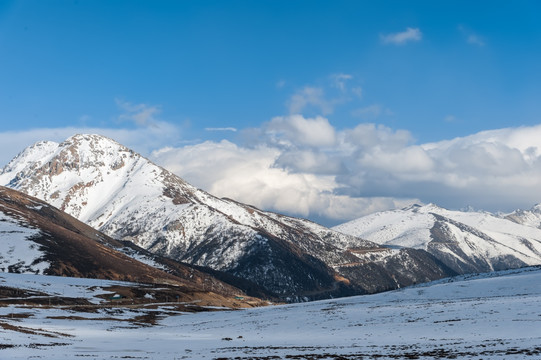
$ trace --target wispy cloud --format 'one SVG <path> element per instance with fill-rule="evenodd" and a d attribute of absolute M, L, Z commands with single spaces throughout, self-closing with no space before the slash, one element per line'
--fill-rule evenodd
<path fill-rule="evenodd" d="M 289 101 L 289 112 L 292 114 L 298 114 L 302 113 L 305 108 L 309 106 L 313 107 L 319 110 L 321 114 L 326 115 L 330 114 L 334 111 L 334 107 L 335 101 L 329 100 L 326 99 L 324 89 L 321 87 L 316 87 L 306 86 L 292 95 Z"/>
<path fill-rule="evenodd" d="M 374 119 L 379 117 L 383 115 L 388 116 L 392 116 L 394 113 L 390 109 L 386 108 L 379 104 L 374 104 L 367 106 L 353 110 L 351 113 L 352 116 L 357 117 L 364 119 Z"/>
<path fill-rule="evenodd" d="M 363 89 L 359 86 L 352 88 L 351 91 L 358 99 L 362 99 L 363 95 Z"/>
<path fill-rule="evenodd" d="M 115 101 L 117 105 L 120 109 L 124 111 L 118 118 L 125 121 L 131 121 L 140 126 L 152 126 L 158 121 L 155 116 L 161 113 L 161 106 L 153 106 L 141 103 L 142 104 L 134 104 L 117 98 Z"/>
<path fill-rule="evenodd" d="M 206 130 L 204 131 L 209 131 L 213 132 L 213 131 L 217 132 L 226 131 L 237 132 L 237 129 L 233 127 L 208 127 L 204 129 Z"/>
<path fill-rule="evenodd" d="M 353 77 L 352 75 L 341 73 L 337 74 L 335 74 L 331 75 L 331 79 L 333 83 L 333 86 L 337 88 L 344 93 L 347 89 L 346 88 L 346 83 L 347 81 L 352 79 Z"/>
<path fill-rule="evenodd" d="M 485 46 L 485 42 L 482 38 L 477 35 L 473 34 L 469 34 L 467 38 L 467 42 L 470 44 L 481 46 Z"/>
<path fill-rule="evenodd" d="M 380 34 L 380 38 L 383 43 L 386 44 L 403 45 L 409 42 L 417 42 L 421 40 L 423 35 L 419 28 L 412 28 L 408 27 L 405 31 L 396 33 L 384 34 Z"/>
<path fill-rule="evenodd" d="M 328 115 L 332 114 L 337 106 L 342 105 L 356 99 L 362 98 L 362 89 L 358 84 L 352 83 L 354 78 L 353 75 L 345 73 L 336 73 L 330 75 L 323 80 L 318 82 L 318 86 L 307 85 L 299 89 L 291 96 L 287 102 L 287 106 L 290 114 L 302 114 L 306 111 L 313 112 L 309 115 Z"/>
<path fill-rule="evenodd" d="M 448 115 L 444 117 L 444 121 L 450 123 L 452 123 L 456 121 L 457 120 L 455 116 L 453 115 Z"/>
<path fill-rule="evenodd" d="M 459 25 L 458 28 L 460 32 L 464 35 L 467 43 L 472 45 L 476 45 L 477 46 L 482 47 L 486 45 L 485 39 L 481 36 L 475 33 L 463 25 Z"/>
<path fill-rule="evenodd" d="M 352 111 L 352 116 L 354 116 L 364 118 L 368 117 L 375 118 L 380 116 L 383 110 L 381 105 L 377 104 L 373 104 L 362 108 L 357 109 Z"/>

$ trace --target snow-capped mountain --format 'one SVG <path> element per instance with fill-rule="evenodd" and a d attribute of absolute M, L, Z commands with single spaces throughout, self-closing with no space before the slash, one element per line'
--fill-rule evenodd
<path fill-rule="evenodd" d="M 450 275 L 436 260 L 424 251 L 405 249 L 389 249 L 353 236 L 342 234 L 306 220 L 292 218 L 264 211 L 227 199 L 220 199 L 192 186 L 173 174 L 113 140 L 97 135 L 75 135 L 62 143 L 40 142 L 24 150 L 0 172 L 0 183 L 47 201 L 89 225 L 117 239 L 131 241 L 153 252 L 197 265 L 224 271 L 255 282 L 269 290 L 284 297 L 290 296 L 316 298 L 387 290 L 415 283 L 427 281 Z"/>
<path fill-rule="evenodd" d="M 512 215 L 504 218 L 485 212 L 468 211 L 468 212 L 447 210 L 432 204 L 422 206 L 414 205 L 405 209 L 379 212 L 348 222 L 332 229 L 351 235 L 359 236 L 383 245 L 399 247 L 408 247 L 426 250 L 452 269 L 458 273 L 481 272 L 506 269 L 541 264 L 541 229 L 520 224 L 518 220 L 511 221 Z M 523 216 L 524 222 L 534 223 L 531 217 Z M 515 214 L 514 219 L 520 218 Z"/>
<path fill-rule="evenodd" d="M 181 287 L 187 291 L 208 292 L 232 296 L 243 291 L 218 280 L 210 275 L 169 259 L 162 258 L 130 243 L 125 243 L 112 239 L 65 213 L 38 199 L 0 185 L 0 272 L 21 273 L 103 279 L 136 281 L 152 284 L 171 284 Z"/>
<path fill-rule="evenodd" d="M 502 215 L 504 218 L 517 223 L 520 224 L 529 226 L 541 229 L 541 204 L 538 204 L 528 210 L 519 209 L 509 214 Z"/>

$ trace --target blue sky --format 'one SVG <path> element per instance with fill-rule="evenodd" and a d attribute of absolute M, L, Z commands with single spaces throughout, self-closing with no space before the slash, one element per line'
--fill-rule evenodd
<path fill-rule="evenodd" d="M 359 175 L 344 157 L 345 147 L 329 141 L 316 148 L 313 140 L 299 145 L 289 131 L 304 124 L 290 117 L 297 114 L 306 119 L 324 118 L 330 126 L 315 122 L 339 137 L 360 125 L 373 124 L 381 136 L 407 133 L 404 148 L 472 136 L 482 131 L 537 126 L 541 119 L 541 21 L 541 2 L 534 1 L 200 1 L 0 1 L 0 131 L 11 140 L 2 157 L 2 164 L 41 136 L 58 141 L 71 131 L 98 130 L 126 144 L 160 162 L 161 149 L 173 148 L 184 154 L 191 145 L 192 156 L 206 140 L 217 146 L 225 139 L 242 151 L 255 148 L 254 139 L 277 151 L 270 167 L 322 181 L 321 175 L 332 176 L 335 186 L 316 187 L 324 193 L 359 198 L 403 199 L 368 209 L 376 210 L 412 200 L 437 201 L 452 208 L 467 204 L 468 196 L 440 196 L 444 189 L 437 186 L 431 194 L 421 191 L 421 182 L 411 189 L 410 179 L 375 190 L 381 179 L 363 187 L 341 179 L 345 174 Z M 203 171 L 178 165 L 186 158 L 168 157 L 168 167 L 224 195 L 229 195 L 212 180 L 203 178 Z M 343 162 L 342 168 L 320 170 L 291 164 L 291 147 L 298 150 L 294 158 L 306 165 L 306 153 L 327 156 L 320 161 Z M 255 201 L 256 205 L 327 221 L 329 216 L 311 208 L 301 210 Z M 486 202 L 490 194 L 484 194 L 486 200 L 470 201 L 479 207 L 504 210 L 525 202 Z M 284 150 L 284 139 L 289 141 L 287 162 Z M 382 178 L 396 177 L 391 171 Z M 352 212 L 340 219 L 354 217 Z M 235 194 L 244 200 L 250 196 Z"/>

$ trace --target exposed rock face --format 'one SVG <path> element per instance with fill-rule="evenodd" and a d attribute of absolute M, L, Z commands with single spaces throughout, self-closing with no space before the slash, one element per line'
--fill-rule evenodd
<path fill-rule="evenodd" d="M 47 201 L 86 223 L 119 240 L 128 240 L 152 252 L 196 265 L 226 272 L 257 283 L 268 290 L 284 298 L 294 299 L 307 298 L 311 299 L 387 290 L 417 282 L 432 280 L 454 274 L 425 252 L 413 252 L 403 249 L 388 249 L 371 242 L 337 232 L 311 222 L 262 211 L 229 199 L 219 199 L 190 185 L 178 177 L 112 140 L 96 135 L 76 135 L 60 144 L 41 142 L 23 151 L 0 172 L 0 183 Z"/>
<path fill-rule="evenodd" d="M 541 216 L 537 219 L 534 208 L 529 212 L 519 211 L 503 217 L 484 212 L 470 212 L 450 211 L 431 204 L 424 206 L 413 206 L 406 209 L 382 212 L 360 218 L 334 228 L 348 234 L 360 236 L 385 245 L 411 247 L 428 251 L 452 270 L 461 274 L 468 273 L 487 272 L 541 264 L 541 229 L 531 226 L 537 224 Z M 530 226 L 520 225 L 524 222 Z"/>

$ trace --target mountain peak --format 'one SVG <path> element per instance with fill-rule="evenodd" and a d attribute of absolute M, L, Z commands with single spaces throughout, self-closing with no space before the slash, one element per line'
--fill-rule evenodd
<path fill-rule="evenodd" d="M 96 161 L 98 164 L 102 162 L 107 162 L 107 159 L 116 158 L 123 153 L 128 153 L 140 157 L 140 155 L 135 153 L 129 149 L 110 138 L 96 134 L 76 134 L 67 139 L 58 146 L 62 150 L 73 155 L 77 154 L 82 162 L 87 161 Z"/>
<path fill-rule="evenodd" d="M 412 204 L 401 209 L 401 210 L 405 211 L 409 211 L 418 209 L 422 207 L 422 205 L 415 203 L 413 204 Z"/>
<path fill-rule="evenodd" d="M 409 206 L 402 209 L 400 210 L 407 212 L 411 212 L 418 213 L 416 212 L 424 213 L 442 210 L 443 208 L 440 207 L 433 203 L 429 203 L 427 204 L 422 204 L 424 205 L 417 204 L 413 204 Z"/>
<path fill-rule="evenodd" d="M 104 145 L 110 145 L 108 146 L 114 145 L 124 147 L 120 144 L 114 140 L 110 138 L 103 135 L 97 134 L 87 134 L 82 133 L 73 135 L 65 140 L 61 145 L 66 144 L 82 144 L 87 143 L 85 144 Z"/>

